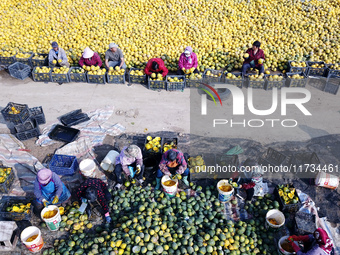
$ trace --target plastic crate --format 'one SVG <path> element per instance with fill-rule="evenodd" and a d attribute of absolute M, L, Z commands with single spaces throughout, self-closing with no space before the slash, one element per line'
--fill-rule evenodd
<path fill-rule="evenodd" d="M 178 147 L 177 148 L 178 144 L 178 139 L 176 138 L 166 138 L 164 137 L 162 138 L 161 153 L 164 153 L 164 145 L 167 144 L 173 143 L 174 145 L 172 147 L 173 149 L 177 149 Z"/>
<path fill-rule="evenodd" d="M 210 69 L 206 69 L 204 72 L 203 77 L 203 81 L 209 83 L 217 83 L 222 81 L 223 71 Z M 217 75 L 219 76 L 217 77 L 215 77 L 207 75 L 207 73 L 209 70 L 212 74 Z"/>
<path fill-rule="evenodd" d="M 29 53 L 30 55 L 30 57 L 26 58 L 20 58 L 16 57 L 16 62 L 20 62 L 21 63 L 29 66 L 32 67 L 32 58 L 34 54 L 33 53 Z"/>
<path fill-rule="evenodd" d="M 166 78 L 166 90 L 169 91 L 183 91 L 185 87 L 185 83 L 186 79 L 185 80 L 185 75 L 167 75 Z M 180 82 L 170 82 L 169 83 L 168 78 L 173 78 L 177 77 L 179 81 L 181 79 L 184 81 Z"/>
<path fill-rule="evenodd" d="M 160 147 L 158 152 L 153 151 L 152 147 L 150 150 L 147 150 L 145 146 L 148 142 L 147 137 L 145 137 L 144 142 L 143 149 L 142 149 L 144 154 L 149 155 L 160 155 L 162 153 L 163 139 L 161 136 L 161 140 L 159 142 L 161 146 L 162 147 Z M 151 136 L 153 139 L 157 136 Z"/>
<path fill-rule="evenodd" d="M 29 110 L 28 105 L 24 104 L 19 104 L 11 102 L 9 102 L 5 108 L 1 110 L 1 112 L 5 120 L 14 124 L 15 125 L 23 123 L 30 117 L 30 113 Z M 8 112 L 12 111 L 12 107 L 13 107 L 20 112 L 17 114 L 11 114 Z"/>
<path fill-rule="evenodd" d="M 38 67 L 40 68 L 43 66 L 37 66 L 35 67 L 34 68 L 32 74 L 33 80 L 36 82 L 43 82 L 47 83 L 52 81 L 52 79 L 51 75 L 52 69 L 47 73 L 37 73 L 36 70 Z"/>
<path fill-rule="evenodd" d="M 79 167 L 78 162 L 75 156 L 71 156 L 58 154 L 54 154 L 50 162 L 49 163 L 49 168 L 58 175 L 73 175 Z"/>
<path fill-rule="evenodd" d="M 19 63 L 21 62 L 16 62 L 8 67 L 9 72 L 11 76 L 18 79 L 23 80 L 30 76 L 31 74 L 31 67 L 25 64 Z"/>
<path fill-rule="evenodd" d="M 330 74 L 327 78 L 326 84 L 323 91 L 329 93 L 336 95 L 338 93 L 340 85 L 340 75 Z"/>
<path fill-rule="evenodd" d="M 149 78 L 148 76 L 148 89 L 156 90 L 163 89 L 165 90 L 166 88 L 166 80 L 160 81 L 151 80 L 150 76 Z"/>
<path fill-rule="evenodd" d="M 124 70 L 124 74 L 122 75 L 109 75 L 107 72 L 107 83 L 123 84 L 125 84 L 125 78 L 126 70 Z"/>
<path fill-rule="evenodd" d="M 87 77 L 86 72 L 82 73 L 72 73 L 72 70 L 77 69 L 83 69 L 79 67 L 71 67 L 70 69 L 69 76 L 70 82 L 80 82 L 87 83 Z"/>
<path fill-rule="evenodd" d="M 0 202 L 0 217 L 5 220 L 21 221 L 22 220 L 30 220 L 32 216 L 33 205 L 32 204 L 32 199 L 26 197 L 14 196 L 3 196 Z M 20 213 L 18 212 L 7 212 L 6 208 L 11 206 L 15 204 L 19 204 L 20 203 L 24 203 L 22 204 L 26 205 L 31 202 L 30 208 L 28 210 L 30 211 L 25 210 L 25 211 Z"/>
<path fill-rule="evenodd" d="M 68 127 L 90 120 L 90 119 L 86 113 L 83 113 L 81 109 L 77 109 L 79 110 L 75 110 L 63 115 L 58 118 L 62 124 Z"/>
<path fill-rule="evenodd" d="M 198 80 L 192 80 L 188 78 L 186 78 L 186 82 L 185 87 L 188 88 L 199 88 L 201 87 L 203 82 L 203 78 Z"/>
<path fill-rule="evenodd" d="M 250 76 L 254 76 L 256 74 L 249 74 L 246 80 L 247 82 L 247 87 L 249 88 L 260 89 L 264 89 L 265 87 L 265 82 L 266 82 L 264 78 L 263 79 L 263 80 L 258 81 L 250 80 L 249 78 Z"/>
<path fill-rule="evenodd" d="M 301 72 L 299 73 L 286 73 L 286 86 L 289 87 L 305 87 L 307 83 L 308 79 L 307 75 L 305 73 Z M 299 75 L 305 77 L 302 79 L 293 79 L 288 76 L 292 76 L 293 75 Z"/>
<path fill-rule="evenodd" d="M 307 76 L 323 76 L 325 75 L 326 67 L 324 62 L 319 62 L 307 61 L 308 69 Z M 322 68 L 316 68 L 310 67 L 314 64 L 324 64 L 324 67 Z"/>
<path fill-rule="evenodd" d="M 340 76 L 340 70 L 338 70 L 332 69 L 334 65 L 335 64 L 326 64 L 326 74 L 325 76 L 327 77 L 332 74 L 335 75 L 336 75 Z M 337 64 L 340 65 L 340 63 Z"/>
<path fill-rule="evenodd" d="M 238 167 L 239 165 L 239 160 L 238 155 L 216 155 L 216 163 L 221 166 L 233 166 Z"/>
<path fill-rule="evenodd" d="M 91 75 L 87 73 L 86 76 L 87 74 L 87 82 L 90 83 L 101 84 L 105 84 L 106 82 L 106 77 L 105 79 L 106 74 L 100 75 Z"/>
<path fill-rule="evenodd" d="M 15 54 L 14 56 L 8 57 L 4 57 L 0 56 L 0 61 L 1 65 L 8 66 L 9 66 L 15 63 L 16 61 L 16 59 Z"/>
<path fill-rule="evenodd" d="M 15 134 L 18 133 L 24 132 L 30 130 L 34 128 L 34 124 L 33 119 L 28 118 L 30 119 L 27 120 L 23 123 L 16 125 L 14 125 L 14 130 Z"/>
<path fill-rule="evenodd" d="M 7 177 L 5 181 L 2 183 L 0 183 L 0 194 L 3 193 L 8 193 L 10 190 L 12 183 L 14 182 L 15 176 L 13 169 L 11 167 L 11 171 L 10 173 Z M 5 168 L 9 168 L 2 165 L 0 165 L 0 167 Z"/>
<path fill-rule="evenodd" d="M 31 116 L 37 120 L 37 124 L 39 125 L 47 123 L 46 122 L 46 121 L 42 106 L 38 106 L 40 107 L 34 107 L 29 109 Z"/>
<path fill-rule="evenodd" d="M 45 64 L 45 60 L 48 56 L 48 54 L 38 54 L 36 55 L 42 56 L 45 58 L 43 59 L 34 59 L 32 56 L 31 63 L 32 61 L 32 65 L 33 67 L 40 66 L 44 66 Z"/>
<path fill-rule="evenodd" d="M 277 200 L 278 200 L 280 207 L 280 211 L 290 213 L 295 213 L 299 210 L 301 206 L 301 202 L 299 197 L 297 194 L 296 189 L 295 191 L 295 195 L 298 199 L 298 202 L 294 204 L 285 204 L 282 198 L 279 194 L 278 189 L 278 187 L 275 187 L 274 191 L 274 195 L 275 195 Z M 293 185 L 289 185 L 289 188 L 294 188 L 294 186 Z"/>
<path fill-rule="evenodd" d="M 307 73 L 308 67 L 307 63 L 304 61 L 288 61 L 289 68 L 289 72 L 292 73 L 298 73 L 302 72 Z M 294 67 L 290 64 L 293 62 L 301 62 L 299 63 L 303 62 L 306 63 L 307 66 L 305 67 Z"/>
<path fill-rule="evenodd" d="M 291 156 L 289 165 L 303 166 L 305 164 L 316 164 L 314 165 L 320 164 L 320 161 L 316 153 L 314 152 L 312 153 L 296 153 L 296 154 Z"/>
<path fill-rule="evenodd" d="M 20 140 L 27 140 L 32 138 L 37 137 L 41 134 L 40 131 L 39 125 L 37 123 L 36 119 L 32 119 L 33 127 L 32 129 L 21 132 L 16 133 L 15 136 Z"/>
<path fill-rule="evenodd" d="M 68 143 L 72 142 L 77 139 L 78 136 L 80 132 L 80 130 L 73 128 L 60 125 L 56 125 L 48 135 L 51 139 Z"/>
<path fill-rule="evenodd" d="M 314 215 L 300 211 L 298 211 L 295 215 L 294 222 L 295 220 L 295 232 L 299 235 L 305 235 L 314 233 L 315 229 L 316 231 L 315 215 Z"/>
<path fill-rule="evenodd" d="M 285 86 L 286 80 L 283 75 L 284 74 L 276 74 L 281 77 L 282 77 L 282 80 L 280 81 L 270 81 L 268 78 L 271 76 L 275 76 L 273 75 L 265 75 L 266 85 L 265 83 L 265 88 L 266 90 L 270 90 L 274 87 L 279 88 L 279 89 Z"/>
<path fill-rule="evenodd" d="M 285 155 L 277 151 L 272 148 L 268 148 L 267 152 L 265 156 L 266 157 L 260 157 L 259 163 L 262 165 L 266 165 L 279 166 L 285 161 L 286 157 Z"/>
<path fill-rule="evenodd" d="M 138 76 L 140 75 L 130 75 L 131 71 L 142 71 L 142 69 L 135 68 L 131 68 L 128 75 L 130 85 L 132 83 L 142 84 L 146 85 L 147 80 L 146 75 Z"/>
<path fill-rule="evenodd" d="M 69 76 L 70 70 L 70 68 L 67 73 L 62 73 L 64 74 L 58 73 L 53 73 L 52 71 L 51 76 L 52 82 L 62 83 L 66 83 L 70 82 Z M 52 70 L 53 72 L 53 69 Z"/>
<path fill-rule="evenodd" d="M 224 73 L 224 83 L 236 86 L 236 87 L 241 88 L 243 87 L 244 79 L 242 72 L 239 72 L 235 73 L 231 73 L 237 77 L 240 77 L 241 75 L 241 79 L 239 80 L 231 79 L 227 77 L 226 73 Z"/>

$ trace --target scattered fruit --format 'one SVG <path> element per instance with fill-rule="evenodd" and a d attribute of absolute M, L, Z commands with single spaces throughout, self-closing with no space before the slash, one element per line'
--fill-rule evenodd
<path fill-rule="evenodd" d="M 10 174 L 12 170 L 12 168 L 8 167 L 0 167 L 0 184 L 5 182 L 7 178 Z M 19 112 L 15 113 L 12 114 L 18 114 Z M 13 112 L 13 109 L 12 110 Z"/>

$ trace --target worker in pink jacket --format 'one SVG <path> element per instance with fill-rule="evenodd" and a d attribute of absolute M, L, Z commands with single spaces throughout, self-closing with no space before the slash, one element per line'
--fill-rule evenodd
<path fill-rule="evenodd" d="M 197 68 L 198 64 L 197 57 L 196 53 L 193 52 L 191 47 L 189 46 L 187 47 L 186 47 L 184 51 L 181 55 L 179 59 L 179 63 L 178 64 L 179 68 L 177 72 L 178 75 L 183 75 L 186 73 L 183 71 L 193 68 L 195 68 L 194 73 L 199 73 L 198 69 Z"/>

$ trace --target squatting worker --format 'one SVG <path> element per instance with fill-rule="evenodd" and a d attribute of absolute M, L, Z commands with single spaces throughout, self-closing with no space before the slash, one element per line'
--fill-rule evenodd
<path fill-rule="evenodd" d="M 265 60 L 265 56 L 263 51 L 264 50 L 260 49 L 261 44 L 259 41 L 255 41 L 253 44 L 252 48 L 250 48 L 245 52 L 247 53 L 243 56 L 245 59 L 242 68 L 242 74 L 245 75 L 248 69 L 251 68 L 256 68 L 261 73 L 259 74 L 264 73 L 264 69 L 263 62 Z"/>
<path fill-rule="evenodd" d="M 110 193 L 105 183 L 102 181 L 98 179 L 94 178 L 90 178 L 83 182 L 77 190 L 76 194 L 78 201 L 94 203 L 96 201 L 98 201 L 101 206 L 102 212 L 102 213 L 105 217 L 107 223 L 110 223 L 111 221 L 108 204 L 109 202 L 112 198 Z M 87 206 L 86 211 L 90 219 L 91 215 L 91 211 L 90 206 Z"/>
<path fill-rule="evenodd" d="M 178 64 L 179 68 L 177 72 L 178 75 L 184 75 L 186 70 L 193 68 L 195 68 L 193 72 L 194 73 L 199 73 L 198 69 L 197 68 L 198 64 L 196 52 L 195 54 L 190 46 L 187 46 L 184 51 L 180 56 Z"/>
<path fill-rule="evenodd" d="M 105 56 L 105 64 L 107 68 L 111 67 L 115 68 L 117 65 L 120 68 L 126 69 L 126 66 L 122 50 L 118 48 L 118 45 L 114 43 L 110 43 L 109 45 L 109 49 L 106 51 Z"/>
<path fill-rule="evenodd" d="M 123 148 L 123 149 L 119 155 L 116 159 L 116 164 L 114 172 L 115 172 L 117 184 L 116 184 L 115 188 L 119 189 L 122 185 L 123 182 L 121 176 L 123 172 L 125 174 L 127 178 L 132 178 L 136 177 L 137 181 L 141 184 L 144 182 L 143 177 L 144 169 L 142 153 L 140 148 L 136 145 L 132 144 L 128 146 Z"/>
<path fill-rule="evenodd" d="M 159 169 L 157 170 L 156 181 L 156 185 L 155 189 L 160 189 L 161 179 L 162 178 L 164 174 L 169 176 L 171 177 L 174 175 L 182 175 L 182 181 L 183 181 L 185 185 L 189 186 L 188 176 L 189 174 L 189 168 L 187 167 L 187 163 L 182 152 L 178 150 L 174 149 L 170 149 L 163 154 L 159 165 Z"/>
<path fill-rule="evenodd" d="M 36 198 L 34 202 L 35 213 L 39 216 L 39 212 L 45 205 L 45 207 L 51 204 L 58 205 L 67 202 L 71 196 L 70 192 L 62 182 L 57 174 L 48 169 L 45 168 L 38 171 L 34 186 L 34 194 Z"/>
<path fill-rule="evenodd" d="M 160 73 L 164 78 L 168 74 L 168 70 L 165 66 L 164 61 L 160 58 L 153 58 L 149 60 L 144 70 L 144 73 L 145 71 L 146 75 L 151 76 L 152 73 L 156 73 L 156 74 Z M 154 76 L 153 78 L 155 78 Z"/>
<path fill-rule="evenodd" d="M 61 48 L 59 46 L 56 41 L 51 43 L 52 48 L 49 52 L 48 59 L 49 65 L 53 67 L 56 66 L 58 67 L 65 66 L 69 68 L 70 66 L 65 51 Z"/>
<path fill-rule="evenodd" d="M 99 54 L 93 51 L 88 47 L 86 47 L 82 55 L 82 56 L 79 61 L 79 64 L 82 68 L 85 64 L 85 66 L 97 66 L 101 67 L 102 66 L 102 62 L 100 58 Z"/>

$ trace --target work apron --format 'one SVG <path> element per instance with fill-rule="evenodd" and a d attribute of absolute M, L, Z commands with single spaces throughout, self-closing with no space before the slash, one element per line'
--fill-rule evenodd
<path fill-rule="evenodd" d="M 55 185 L 53 181 L 51 181 L 45 186 L 40 186 L 43 197 L 48 201 L 48 203 L 52 204 L 52 202 L 56 194 L 56 189 Z M 59 199 L 58 205 L 66 201 L 71 195 L 69 191 L 63 183 L 62 184 L 63 191 Z"/>

